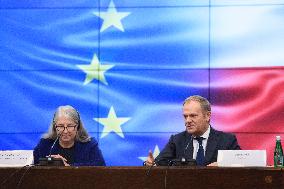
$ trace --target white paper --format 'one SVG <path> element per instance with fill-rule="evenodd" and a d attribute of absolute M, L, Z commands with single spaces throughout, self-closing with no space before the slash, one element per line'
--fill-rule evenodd
<path fill-rule="evenodd" d="M 266 165 L 266 150 L 218 150 L 218 155 L 217 160 L 218 166 L 223 167 L 265 167 Z"/>
<path fill-rule="evenodd" d="M 0 151 L 0 167 L 15 167 L 29 165 L 33 163 L 33 151 L 31 150 L 14 150 L 10 151 Z"/>

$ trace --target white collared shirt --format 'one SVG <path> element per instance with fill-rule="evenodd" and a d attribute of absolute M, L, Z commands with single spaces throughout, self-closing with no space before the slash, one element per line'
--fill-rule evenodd
<path fill-rule="evenodd" d="M 209 126 L 205 133 L 199 137 L 203 137 L 204 139 L 202 140 L 202 144 L 204 151 L 204 157 L 205 155 L 207 143 L 209 137 L 210 131 L 210 126 Z M 199 148 L 199 144 L 197 140 L 193 139 L 193 159 L 196 159 L 197 153 Z"/>

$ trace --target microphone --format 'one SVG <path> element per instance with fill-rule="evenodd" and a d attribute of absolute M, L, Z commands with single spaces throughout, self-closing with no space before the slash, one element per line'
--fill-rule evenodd
<path fill-rule="evenodd" d="M 59 133 L 56 139 L 53 143 L 50 149 L 50 151 L 48 157 L 51 157 L 51 154 L 54 147 L 57 141 L 58 141 L 62 134 L 62 133 L 63 132 Z"/>
<path fill-rule="evenodd" d="M 169 164 L 171 166 L 196 166 L 197 164 L 196 160 L 194 159 L 187 159 L 183 157 L 179 159 L 172 159 Z"/>
<path fill-rule="evenodd" d="M 190 139 L 185 148 L 184 147 L 184 152 L 182 158 L 186 159 L 185 158 L 185 154 L 189 146 L 193 141 L 193 136 L 191 135 Z"/>
<path fill-rule="evenodd" d="M 64 166 L 64 162 L 63 161 L 61 158 L 57 158 L 51 157 L 51 154 L 54 147 L 57 141 L 58 141 L 62 134 L 62 133 L 63 132 L 59 133 L 57 137 L 53 143 L 50 149 L 49 155 L 48 156 L 43 158 L 39 158 L 39 165 L 42 166 Z"/>
<path fill-rule="evenodd" d="M 186 152 L 190 144 L 192 144 L 193 140 L 193 136 L 191 135 L 190 139 L 186 145 L 184 149 L 183 156 L 182 156 L 179 158 L 170 160 L 169 164 L 172 166 L 192 166 L 196 165 L 196 160 L 192 159 L 188 159 L 184 156 L 186 156 Z"/>

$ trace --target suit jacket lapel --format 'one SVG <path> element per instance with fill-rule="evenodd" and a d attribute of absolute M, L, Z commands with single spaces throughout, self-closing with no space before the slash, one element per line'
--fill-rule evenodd
<path fill-rule="evenodd" d="M 218 133 L 216 133 L 214 129 L 211 126 L 211 128 L 209 136 L 207 143 L 205 155 L 205 162 L 206 164 L 210 162 L 213 156 L 217 146 L 219 138 Z"/>

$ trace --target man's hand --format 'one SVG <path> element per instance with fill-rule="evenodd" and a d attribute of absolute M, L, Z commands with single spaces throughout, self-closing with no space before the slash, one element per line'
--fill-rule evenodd
<path fill-rule="evenodd" d="M 151 150 L 150 149 L 146 162 L 145 160 L 145 165 L 148 166 L 152 166 L 154 163 L 154 158 Z"/>

